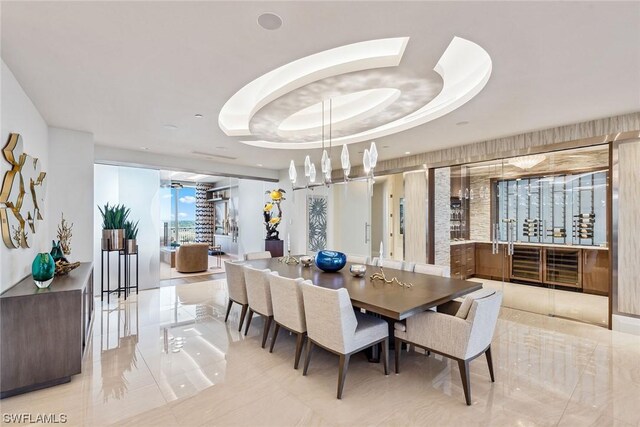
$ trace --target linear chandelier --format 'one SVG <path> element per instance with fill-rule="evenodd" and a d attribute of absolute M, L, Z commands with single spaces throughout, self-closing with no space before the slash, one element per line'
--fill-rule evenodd
<path fill-rule="evenodd" d="M 296 187 L 298 175 L 296 166 L 294 160 L 290 160 L 289 173 L 289 178 L 292 184 L 293 191 L 321 186 L 329 186 L 333 183 L 331 178 L 332 172 L 331 151 L 332 153 L 332 99 L 329 99 L 329 122 L 328 145 L 328 152 L 325 146 L 325 100 L 322 101 L 322 140 L 322 155 L 320 161 L 320 167 L 322 175 L 322 182 L 316 182 L 317 174 L 315 165 L 311 160 L 310 155 L 306 155 L 304 162 L 305 185 Z M 373 178 L 373 171 L 377 163 L 378 154 L 375 141 L 372 141 L 370 147 L 364 150 L 363 159 L 363 167 L 365 174 L 364 179 Z M 347 144 L 343 144 L 340 157 L 341 166 L 344 178 L 343 182 L 347 182 L 353 178 L 349 177 L 351 170 L 350 158 Z"/>

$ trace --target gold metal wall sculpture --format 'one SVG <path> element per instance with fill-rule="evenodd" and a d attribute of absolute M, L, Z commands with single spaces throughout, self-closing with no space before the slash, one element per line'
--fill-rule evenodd
<path fill-rule="evenodd" d="M 0 214 L 2 238 L 6 246 L 11 249 L 22 247 L 29 248 L 31 239 L 30 234 L 36 234 L 38 222 L 43 219 L 42 212 L 46 191 L 45 172 L 41 172 L 41 162 L 36 158 L 24 153 L 23 141 L 20 134 L 11 133 L 7 143 L 2 151 L 5 159 L 11 165 L 11 169 L 5 173 L 0 192 Z"/>

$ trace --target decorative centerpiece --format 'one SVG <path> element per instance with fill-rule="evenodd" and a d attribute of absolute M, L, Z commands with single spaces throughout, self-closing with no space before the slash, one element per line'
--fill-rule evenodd
<path fill-rule="evenodd" d="M 55 263 L 55 276 L 62 276 L 67 274 L 74 269 L 80 266 L 80 262 L 70 263 L 64 255 L 70 255 L 71 251 L 71 241 L 73 222 L 70 226 L 64 218 L 62 213 L 61 222 L 58 228 L 57 236 L 59 240 L 57 242 L 52 240 L 52 248 L 50 254 Z"/>
<path fill-rule="evenodd" d="M 124 250 L 124 225 L 131 210 L 123 205 L 109 206 L 108 202 L 104 207 L 104 210 L 98 206 L 103 219 L 102 229 L 102 237 L 101 246 L 102 250 Z"/>
<path fill-rule="evenodd" d="M 346 264 L 346 254 L 336 251 L 325 250 L 321 250 L 316 254 L 315 263 L 320 269 L 326 272 L 336 272 L 343 268 Z"/>
<path fill-rule="evenodd" d="M 284 195 L 286 192 L 282 189 L 266 191 L 265 194 L 268 194 L 271 200 L 265 204 L 263 210 L 264 222 L 266 229 L 266 240 L 279 240 L 279 232 L 277 228 L 281 221 L 282 216 L 281 201 L 285 200 Z M 274 207 L 277 208 L 277 216 L 274 211 Z"/>
<path fill-rule="evenodd" d="M 358 264 L 352 264 L 349 270 L 353 277 L 363 277 L 366 272 L 366 265 Z"/>
<path fill-rule="evenodd" d="M 380 280 L 387 284 L 396 284 L 402 287 L 407 288 L 411 288 L 413 285 L 409 282 L 403 282 L 399 281 L 397 277 L 394 277 L 388 280 L 382 267 L 380 267 L 380 273 L 375 273 L 370 276 L 370 281 Z"/>
<path fill-rule="evenodd" d="M 73 222 L 69 225 L 64 218 L 63 212 L 61 216 L 61 221 L 58 227 L 57 232 L 57 236 L 62 253 L 67 256 L 71 254 L 71 242 Z"/>
<path fill-rule="evenodd" d="M 49 287 L 54 277 L 55 269 L 55 264 L 52 256 L 47 252 L 37 254 L 32 264 L 32 277 L 37 287 L 41 289 Z"/>

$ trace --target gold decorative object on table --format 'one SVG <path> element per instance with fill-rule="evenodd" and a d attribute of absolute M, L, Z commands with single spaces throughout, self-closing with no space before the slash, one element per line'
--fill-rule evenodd
<path fill-rule="evenodd" d="M 70 255 L 71 251 L 71 247 L 70 244 L 72 235 L 72 231 L 73 223 L 69 225 L 64 218 L 64 214 L 62 213 L 60 225 L 58 227 L 57 233 L 57 237 L 60 243 L 60 246 L 64 255 Z"/>
<path fill-rule="evenodd" d="M 55 276 L 60 276 L 68 274 L 71 271 L 80 266 L 80 262 L 76 262 L 72 263 L 69 262 L 64 259 L 61 259 L 55 262 Z"/>
<path fill-rule="evenodd" d="M 290 249 L 287 253 L 287 255 L 280 258 L 279 257 L 279 262 L 280 262 L 291 265 L 296 265 L 300 263 L 300 260 L 290 255 Z"/>
<path fill-rule="evenodd" d="M 380 267 L 380 273 L 375 273 L 369 277 L 371 281 L 380 280 L 387 284 L 394 284 L 394 283 L 402 287 L 409 288 L 413 287 L 412 283 L 408 283 L 402 282 L 397 279 L 397 277 L 393 277 L 391 280 L 387 279 L 383 269 L 384 268 Z"/>
<path fill-rule="evenodd" d="M 36 234 L 38 222 L 43 219 L 42 212 L 46 191 L 45 172 L 41 172 L 41 162 L 36 158 L 32 157 L 25 153 L 22 139 L 19 133 L 11 133 L 8 141 L 2 151 L 4 157 L 11 167 L 5 174 L 0 191 L 0 215 L 2 239 L 7 247 L 11 249 L 21 248 L 28 248 L 30 244 L 29 232 Z"/>

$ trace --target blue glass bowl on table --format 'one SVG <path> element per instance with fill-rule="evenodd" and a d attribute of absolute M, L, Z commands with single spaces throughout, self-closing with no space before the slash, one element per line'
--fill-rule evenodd
<path fill-rule="evenodd" d="M 326 272 L 336 272 L 343 268 L 346 264 L 347 259 L 346 254 L 336 251 L 325 250 L 321 250 L 316 254 L 315 263 L 317 267 Z"/>

